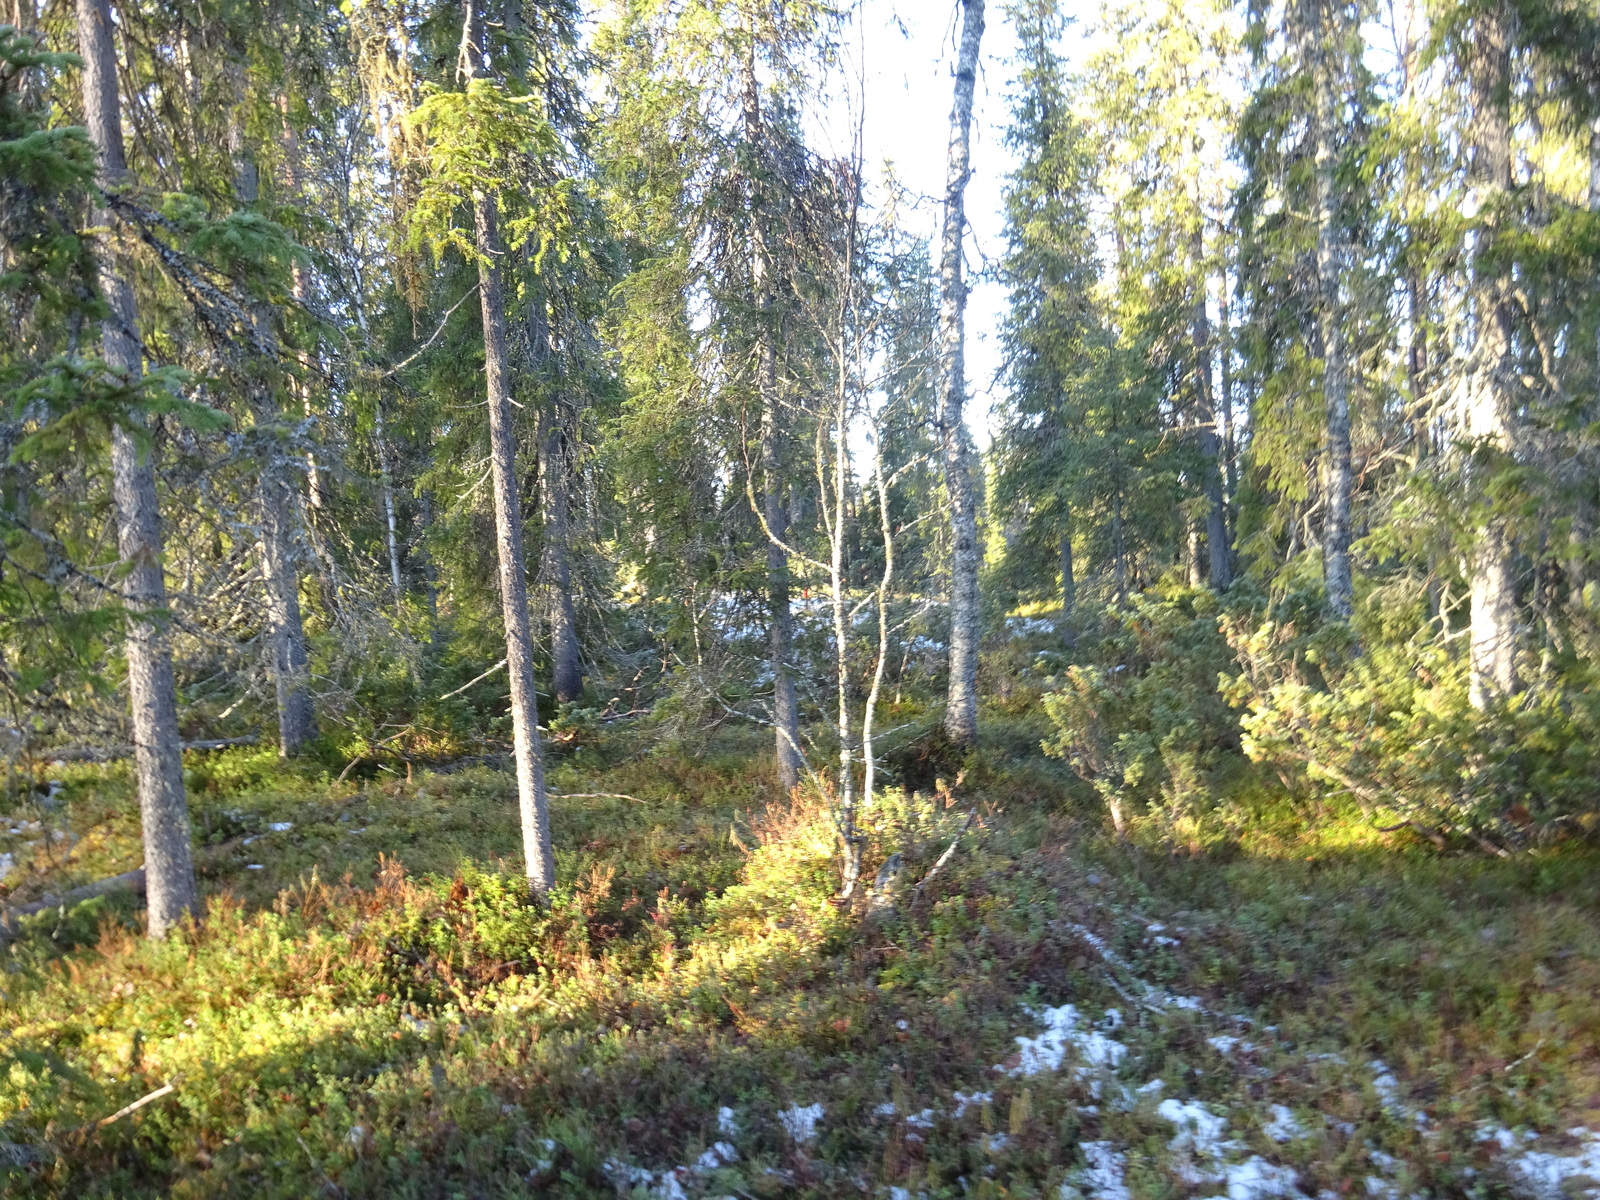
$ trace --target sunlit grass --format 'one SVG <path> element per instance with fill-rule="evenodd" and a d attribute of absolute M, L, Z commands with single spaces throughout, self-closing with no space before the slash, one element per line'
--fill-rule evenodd
<path fill-rule="evenodd" d="M 511 779 L 486 767 L 336 785 L 245 753 L 191 765 L 198 828 L 208 844 L 206 921 L 159 947 L 143 940 L 131 901 L 112 897 L 34 919 L 10 951 L 0 999 L 0 1141 L 60 1152 L 53 1162 L 10 1170 L 5 1194 L 75 1197 L 616 1195 L 620 1162 L 659 1175 L 725 1141 L 740 1157 L 682 1177 L 691 1194 L 805 1194 L 1054 1195 L 1096 1139 L 1124 1146 L 1136 1196 L 1172 1195 L 1172 1131 L 1148 1097 L 1123 1110 L 1098 1099 L 1069 1071 L 1022 1080 L 994 1070 L 1036 1026 L 1027 1005 L 1073 1002 L 1089 1014 L 1123 1011 L 1127 1079 L 1212 1105 L 1251 1152 L 1293 1164 L 1308 1192 L 1360 1182 L 1384 1153 L 1397 1156 L 1401 1181 L 1425 1194 L 1452 1194 L 1492 1164 L 1476 1135 L 1483 1121 L 1550 1131 L 1596 1120 L 1600 876 L 1592 849 L 1575 842 L 1502 863 L 1373 832 L 1360 812 L 1254 797 L 1245 835 L 1119 843 L 1028 746 L 1033 726 L 1001 708 L 959 803 L 887 794 L 875 812 L 868 873 L 899 849 L 913 884 L 948 844 L 972 802 L 979 818 L 928 892 L 875 915 L 838 903 L 831 823 L 818 803 L 777 798 L 765 785 L 759 734 L 733 730 L 698 761 L 639 758 L 619 743 L 551 773 L 555 790 L 624 792 L 630 799 L 556 801 L 559 888 L 547 910 L 523 903 Z M 99 856 L 62 868 L 86 874 L 138 854 L 124 775 L 115 769 L 74 775 L 66 815 Z M 1270 1102 L 1351 1130 L 1281 1146 L 1261 1134 Z M 1187 1011 L 1156 1012 L 1127 1002 L 1136 981 L 1257 1022 L 1245 1031 Z M 1388 1113 L 1373 1084 L 1376 1058 L 1437 1127 L 1428 1139 Z M 824 1108 L 815 1143 L 796 1144 L 779 1114 L 812 1103 Z M 102 1130 L 91 1124 L 170 1081 L 176 1090 Z M 1227 1056 L 1208 1042 L 1221 1027 L 1256 1046 Z M 1073 929 L 1091 927 L 1118 958 L 1114 970 Z M 738 1135 L 720 1130 L 721 1108 L 737 1113 Z M 954 1092 L 992 1094 L 963 1108 Z M 928 1108 L 927 1128 L 903 1119 Z"/>

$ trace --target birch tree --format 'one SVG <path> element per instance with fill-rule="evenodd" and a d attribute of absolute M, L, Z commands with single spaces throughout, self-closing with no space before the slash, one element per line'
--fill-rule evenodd
<path fill-rule="evenodd" d="M 936 404 L 951 535 L 949 602 L 949 676 L 944 727 L 952 743 L 970 746 L 978 736 L 978 657 L 980 633 L 978 502 L 971 441 L 965 422 L 965 314 L 967 294 L 963 268 L 963 244 L 966 224 L 965 191 L 971 175 L 970 133 L 979 53 L 985 18 L 985 0 L 960 0 L 961 32 L 955 68 L 939 255 L 939 371 Z"/>

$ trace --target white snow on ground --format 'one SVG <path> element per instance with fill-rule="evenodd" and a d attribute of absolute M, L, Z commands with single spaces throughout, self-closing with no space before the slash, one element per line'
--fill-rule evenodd
<path fill-rule="evenodd" d="M 725 1106 L 718 1109 L 718 1131 L 725 1136 L 735 1136 L 741 1131 L 734 1112 L 730 1107 Z"/>
<path fill-rule="evenodd" d="M 994 1096 L 988 1091 L 969 1093 L 957 1091 L 952 1095 L 958 1104 L 952 1116 L 958 1120 L 972 1107 L 991 1102 Z"/>
<path fill-rule="evenodd" d="M 1087 1166 L 1077 1173 L 1077 1186 L 1063 1184 L 1060 1192 L 1061 1200 L 1073 1200 L 1077 1195 L 1093 1200 L 1131 1200 L 1131 1193 L 1126 1183 L 1126 1156 L 1107 1141 L 1083 1142 L 1080 1147 L 1086 1156 Z"/>
<path fill-rule="evenodd" d="M 936 1114 L 934 1109 L 926 1108 L 919 1113 L 908 1115 L 905 1119 L 905 1125 L 918 1129 L 932 1129 Z"/>
<path fill-rule="evenodd" d="M 1600 1197 L 1600 1136 L 1581 1126 L 1568 1132 L 1580 1141 L 1580 1148 L 1576 1154 L 1562 1154 L 1533 1150 L 1524 1146 L 1509 1151 L 1502 1161 L 1508 1179 L 1519 1194 L 1531 1200 L 1568 1200 L 1572 1197 Z"/>
<path fill-rule="evenodd" d="M 1215 1115 L 1198 1102 L 1168 1099 L 1159 1104 L 1157 1115 L 1175 1125 L 1179 1131 L 1168 1145 L 1174 1152 L 1187 1153 L 1196 1157 L 1217 1158 L 1226 1150 L 1233 1148 L 1233 1143 L 1224 1141 L 1222 1135 L 1227 1125 L 1226 1118 Z"/>
<path fill-rule="evenodd" d="M 817 1126 L 824 1114 L 824 1107 L 819 1103 L 806 1106 L 793 1105 L 779 1114 L 779 1119 L 785 1130 L 795 1143 L 804 1144 L 814 1140 Z"/>
<path fill-rule="evenodd" d="M 1021 616 L 1009 616 L 1005 620 L 1008 633 L 1013 637 L 1019 637 L 1042 634 L 1053 634 L 1056 630 L 1056 620 L 1052 618 Z"/>
<path fill-rule="evenodd" d="M 694 1165 L 697 1170 L 710 1171 L 739 1160 L 738 1152 L 730 1143 L 719 1141 L 699 1156 Z"/>
<path fill-rule="evenodd" d="M 1298 1176 L 1292 1169 L 1271 1164 L 1255 1155 L 1239 1163 L 1227 1163 L 1224 1157 L 1241 1149 L 1239 1142 L 1223 1137 L 1228 1121 L 1197 1102 L 1167 1099 L 1157 1108 L 1158 1115 L 1176 1126 L 1179 1131 L 1168 1145 L 1178 1159 L 1174 1172 L 1180 1181 L 1191 1185 L 1217 1183 L 1224 1185 L 1229 1200 L 1265 1200 L 1272 1197 L 1299 1197 Z"/>
<path fill-rule="evenodd" d="M 1079 1078 L 1113 1072 L 1126 1056 L 1126 1046 L 1089 1026 L 1074 1005 L 1068 1004 L 1057 1008 L 1044 1010 L 1039 1016 L 1046 1029 L 1036 1037 L 1016 1036 L 1020 1058 L 1018 1066 L 1011 1070 L 1012 1075 L 1025 1077 L 1059 1069 L 1070 1051 L 1084 1064 L 1076 1069 Z M 1115 1010 L 1108 1010 L 1108 1022 L 1113 1029 L 1121 1022 L 1121 1015 Z M 1100 1096 L 1101 1080 L 1091 1077 L 1091 1093 Z"/>
<path fill-rule="evenodd" d="M 1398 1121 L 1412 1124 L 1419 1129 L 1426 1129 L 1429 1123 L 1427 1116 L 1404 1102 L 1401 1096 L 1398 1082 L 1384 1062 L 1374 1059 L 1368 1065 L 1374 1073 L 1373 1087 L 1386 1111 Z"/>
<path fill-rule="evenodd" d="M 268 829 L 273 832 L 285 832 L 293 829 L 293 822 L 285 821 L 281 822 L 276 822 L 268 824 Z"/>
<path fill-rule="evenodd" d="M 1274 1104 L 1269 1107 L 1270 1119 L 1263 1127 L 1263 1132 L 1272 1140 L 1280 1144 L 1306 1136 L 1306 1132 L 1292 1111 L 1286 1105 Z"/>
<path fill-rule="evenodd" d="M 875 1115 L 883 1117 L 893 1117 L 897 1112 L 897 1106 L 891 1102 L 884 1102 L 877 1106 L 874 1112 Z"/>
<path fill-rule="evenodd" d="M 15 868 L 15 860 L 12 854 L 8 853 L 0 853 L 0 880 L 2 880 L 12 872 Z"/>

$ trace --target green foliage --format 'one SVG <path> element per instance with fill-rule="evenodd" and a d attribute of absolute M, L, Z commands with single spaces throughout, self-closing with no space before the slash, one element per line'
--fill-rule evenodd
<path fill-rule="evenodd" d="M 1457 832 L 1504 849 L 1590 829 L 1598 808 L 1592 782 L 1600 765 L 1600 714 L 1589 665 L 1569 661 L 1567 672 L 1484 713 L 1469 706 L 1464 658 L 1453 644 L 1437 636 L 1424 594 L 1391 587 L 1371 596 L 1352 627 L 1322 621 L 1312 596 L 1292 594 L 1258 617 L 1226 620 L 1225 629 L 1243 667 L 1224 688 L 1229 700 L 1243 709 L 1244 750 L 1254 759 L 1308 775 L 1317 784 L 1352 793 L 1374 820 L 1413 822 L 1423 831 Z"/>
<path fill-rule="evenodd" d="M 516 95 L 497 80 L 473 79 L 464 91 L 430 87 L 409 121 L 428 144 L 429 170 L 410 216 L 413 248 L 427 247 L 438 260 L 449 249 L 476 263 L 480 253 L 469 226 L 460 221 L 460 213 L 478 195 L 488 196 L 505 217 L 504 239 L 509 250 L 531 247 L 535 269 L 552 249 L 564 257 L 574 220 L 572 210 L 574 183 L 569 177 L 551 178 L 550 168 L 562 148 L 555 130 L 542 113 L 536 95 Z"/>
<path fill-rule="evenodd" d="M 1058 680 L 1059 689 L 1045 694 L 1042 705 L 1056 726 L 1045 751 L 1064 758 L 1107 802 L 1119 830 L 1136 817 L 1147 815 L 1158 830 L 1173 831 L 1216 804 L 1229 765 L 1239 750 L 1239 722 L 1218 691 L 1218 680 L 1234 669 L 1229 647 L 1219 627 L 1219 602 L 1209 592 L 1176 590 L 1163 595 L 1136 595 L 1127 607 L 1108 606 L 1082 636 L 1075 658 Z"/>
<path fill-rule="evenodd" d="M 560 884 L 549 907 L 530 906 L 514 869 L 517 835 L 509 777 L 479 768 L 360 788 L 314 781 L 255 749 L 192 759 L 198 822 L 223 836 L 205 852 L 211 895 L 206 920 L 157 945 L 140 938 L 130 903 L 112 897 L 33 920 L 7 949 L 0 1023 L 0 1141 L 39 1150 L 33 1166 L 0 1166 L 0 1194 L 35 1197 L 302 1197 L 335 1187 L 351 1200 L 481 1193 L 615 1196 L 621 1163 L 660 1176 L 723 1142 L 738 1153 L 690 1179 L 716 1194 L 838 1195 L 896 1187 L 959 1195 L 962 1177 L 1017 1195 L 1054 1195 L 1083 1168 L 1085 1141 L 1130 1147 L 1130 1181 L 1157 1194 L 1190 1165 L 1155 1106 L 1169 1096 L 1214 1107 L 1249 1154 L 1292 1167 L 1308 1191 L 1360 1174 L 1394 1173 L 1428 1194 L 1453 1194 L 1498 1173 L 1479 1136 L 1484 1123 L 1558 1131 L 1577 1123 L 1599 1080 L 1586 1052 L 1596 1036 L 1595 856 L 1575 842 L 1514 859 L 1442 857 L 1374 831 L 1356 807 L 1330 803 L 1312 821 L 1281 797 L 1258 811 L 1239 855 L 1176 856 L 1097 836 L 1010 766 L 981 760 L 982 797 L 884 795 L 870 810 L 869 876 L 891 851 L 907 863 L 892 909 L 852 912 L 835 904 L 834 831 L 820 803 L 750 803 L 756 731 L 727 731 L 700 762 L 628 761 L 596 774 L 554 773 L 562 791 L 626 791 L 642 801 L 558 801 Z M 1114 1087 L 1129 1086 L 1130 1104 L 1108 1105 L 1076 1061 L 1027 1077 L 1006 1071 L 1041 1007 L 1069 1001 L 1129 1047 Z M 126 768 L 74 768 L 66 818 L 85 846 L 112 830 L 123 854 L 139 853 Z M 1398 1094 L 1426 1104 L 1430 1135 L 1394 1115 L 1372 1086 L 1374 1056 L 1390 1064 Z M 1275 1143 L 1263 1131 L 1273 1103 L 1327 1134 Z M 795 1144 L 777 1114 L 813 1102 L 823 1107 L 815 1142 Z M 1124 995 L 1142 982 L 1201 1008 L 1129 1006 Z M 920 896 L 911 887 L 963 828 L 957 851 Z M 175 1089 L 109 1126 L 92 1124 L 170 1082 Z M 1159 1078 L 1161 1094 L 1131 1090 Z"/>

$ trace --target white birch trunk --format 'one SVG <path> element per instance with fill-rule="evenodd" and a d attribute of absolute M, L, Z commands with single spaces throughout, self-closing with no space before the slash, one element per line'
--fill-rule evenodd
<path fill-rule="evenodd" d="M 975 743 L 978 732 L 977 674 L 980 633 L 979 584 L 980 552 L 977 523 L 978 494 L 973 476 L 972 452 L 965 420 L 964 324 L 966 289 L 963 277 L 962 246 L 965 229 L 964 194 L 970 175 L 970 129 L 980 44 L 984 26 L 984 0 L 962 0 L 962 30 L 957 60 L 949 140 L 940 253 L 939 359 L 936 406 L 951 532 L 949 674 L 945 729 L 951 741 L 961 746 Z"/>
<path fill-rule="evenodd" d="M 1512 540 L 1504 518 L 1492 513 L 1478 532 L 1467 562 L 1471 600 L 1469 646 L 1469 699 L 1474 707 L 1483 709 L 1517 690 L 1517 612 Z M 1505 455 L 1517 453 L 1517 424 L 1511 392 L 1515 371 L 1511 303 L 1497 267 L 1480 263 L 1474 266 L 1472 289 L 1475 340 L 1464 381 L 1462 431 L 1470 446 Z M 1511 134 L 1508 90 L 1510 71 L 1510 14 L 1502 5 L 1484 10 L 1474 21 L 1469 80 L 1473 108 L 1470 129 L 1470 176 L 1480 212 L 1493 214 L 1497 198 L 1511 186 Z M 1481 256 L 1497 233 L 1490 215 L 1479 228 L 1476 250 Z"/>

